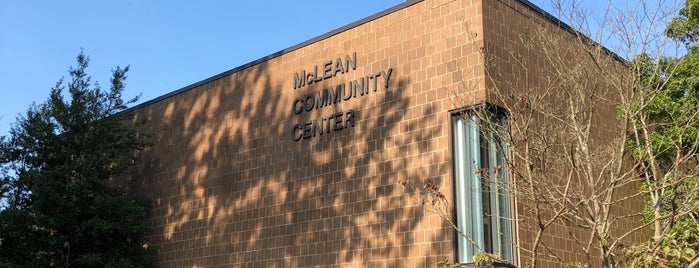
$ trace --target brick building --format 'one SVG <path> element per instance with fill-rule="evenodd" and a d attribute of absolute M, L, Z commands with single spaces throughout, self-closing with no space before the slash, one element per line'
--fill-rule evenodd
<path fill-rule="evenodd" d="M 519 49 L 518 35 L 535 19 L 557 24 L 555 20 L 525 0 L 428 0 L 410 1 L 282 51 L 215 76 L 135 107 L 138 120 L 147 120 L 141 131 L 151 136 L 153 145 L 130 175 L 131 187 L 152 199 L 155 227 L 148 246 L 157 248 L 159 267 L 435 267 L 440 260 L 468 262 L 478 250 L 468 241 L 458 237 L 446 220 L 415 204 L 400 182 L 408 180 L 426 181 L 439 186 L 454 206 L 453 217 L 480 247 L 499 254 L 504 260 L 521 267 L 523 254 L 518 253 L 518 243 L 524 238 L 517 220 L 524 216 L 508 195 L 493 195 L 490 202 L 464 189 L 481 187 L 467 179 L 473 171 L 465 164 L 484 154 L 495 161 L 505 161 L 499 150 L 469 154 L 474 129 L 460 115 L 465 107 L 487 102 L 488 83 L 480 49 L 485 46 L 498 46 L 501 54 Z M 519 85 L 518 69 L 510 64 L 511 75 L 502 76 L 502 85 Z M 563 242 L 560 246 L 571 252 L 569 261 L 576 261 L 574 246 Z M 466 103 L 454 101 L 454 93 L 472 95 Z M 563 26 L 559 34 L 571 34 Z"/>

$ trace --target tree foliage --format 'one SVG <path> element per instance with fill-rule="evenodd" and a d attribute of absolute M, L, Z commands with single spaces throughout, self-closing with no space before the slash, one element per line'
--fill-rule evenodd
<path fill-rule="evenodd" d="M 645 179 L 641 190 L 650 196 L 646 209 L 645 220 L 653 224 L 654 228 L 653 238 L 642 246 L 634 249 L 631 254 L 631 260 L 635 265 L 652 266 L 693 267 L 699 266 L 699 196 L 696 190 L 699 185 L 699 175 L 696 171 L 699 166 L 699 90 L 699 47 L 697 43 L 699 35 L 699 1 L 687 0 L 678 17 L 672 19 L 665 30 L 667 36 L 685 45 L 687 52 L 679 57 L 654 57 L 650 55 L 641 55 L 632 62 L 631 68 L 635 69 L 641 83 L 646 88 L 653 88 L 655 93 L 646 100 L 642 118 L 636 118 L 636 125 L 645 124 L 649 126 L 648 136 L 643 137 L 636 135 L 628 138 L 635 151 L 634 156 L 641 165 L 641 170 Z"/>
<path fill-rule="evenodd" d="M 131 198 L 109 181 L 136 161 L 137 152 L 147 146 L 146 141 L 124 123 L 132 117 L 124 110 L 138 98 L 125 101 L 121 98 L 128 67 L 113 69 L 109 90 L 103 90 L 86 72 L 90 60 L 81 52 L 77 57 L 77 66 L 69 68 L 70 81 L 59 80 L 51 90 L 49 98 L 41 104 L 31 106 L 24 116 L 19 117 L 10 131 L 10 136 L 2 141 L 0 160 L 4 169 L 1 189 L 3 209 L 0 213 L 0 265 L 12 267 L 142 267 L 151 265 L 151 255 L 141 237 L 150 229 L 147 220 L 147 203 Z"/>
<path fill-rule="evenodd" d="M 666 35 L 671 38 L 691 46 L 692 45 L 699 40 L 699 1 L 695 0 L 686 0 L 684 7 L 679 11 L 679 15 L 671 20 L 665 31 Z"/>

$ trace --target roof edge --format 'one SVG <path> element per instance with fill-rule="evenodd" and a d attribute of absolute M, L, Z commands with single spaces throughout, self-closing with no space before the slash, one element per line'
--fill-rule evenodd
<path fill-rule="evenodd" d="M 379 18 L 395 12 L 424 1 L 425 0 L 409 0 L 364 18 L 340 27 L 292 46 L 273 53 L 223 72 L 204 79 L 152 99 L 143 102 L 130 107 L 119 113 L 128 112 L 153 104 L 170 97 L 175 96 L 212 81 L 216 80 L 252 66 L 281 56 L 288 53 L 292 52 L 309 45 L 326 39 L 343 32 Z"/>
<path fill-rule="evenodd" d="M 628 60 L 627 60 L 620 56 L 618 54 L 582 32 L 577 30 L 557 17 L 539 7 L 528 0 L 519 0 L 519 2 L 541 16 L 545 19 L 550 21 L 555 24 L 562 29 L 574 35 L 579 36 L 584 40 L 594 45 L 599 45 L 603 52 L 613 57 L 617 60 L 624 64 L 628 64 Z"/>

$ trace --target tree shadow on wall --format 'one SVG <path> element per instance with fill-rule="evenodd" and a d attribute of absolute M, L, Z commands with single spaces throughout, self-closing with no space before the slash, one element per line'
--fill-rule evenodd
<path fill-rule="evenodd" d="M 236 266 L 245 263 L 257 267 L 298 267 L 348 263 L 371 264 L 399 267 L 415 265 L 434 265 L 450 253 L 452 232 L 437 216 L 428 215 L 406 197 L 400 182 L 406 180 L 426 180 L 442 186 L 448 172 L 447 148 L 433 138 L 444 134 L 442 120 L 432 106 L 413 107 L 408 79 L 392 79 L 389 88 L 321 109 L 305 118 L 291 113 L 291 99 L 301 92 L 294 92 L 273 79 L 274 68 L 263 62 L 234 72 L 227 73 L 160 101 L 136 108 L 139 119 L 149 121 L 140 131 L 151 136 L 153 146 L 128 176 L 131 189 L 153 200 L 152 212 L 155 229 L 150 238 L 150 246 L 157 247 L 160 266 L 167 267 Z M 296 142 L 292 140 L 290 131 L 294 124 L 348 109 L 357 110 L 355 127 Z"/>

